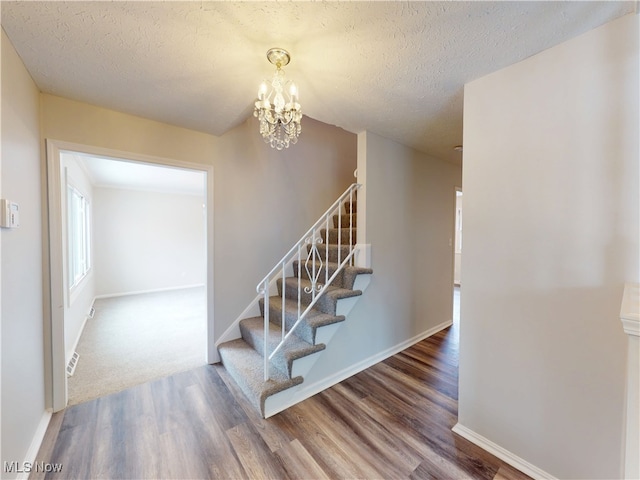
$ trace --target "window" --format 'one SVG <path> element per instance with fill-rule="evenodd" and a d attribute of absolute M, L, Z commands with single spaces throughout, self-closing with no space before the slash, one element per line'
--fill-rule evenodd
<path fill-rule="evenodd" d="M 82 279 L 87 275 L 91 267 L 90 256 L 90 205 L 86 198 L 73 186 L 68 185 L 67 217 L 68 229 L 68 281 L 70 289 L 79 284 Z"/>

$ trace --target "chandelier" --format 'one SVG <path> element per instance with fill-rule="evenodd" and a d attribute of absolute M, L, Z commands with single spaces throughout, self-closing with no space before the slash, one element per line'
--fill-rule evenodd
<path fill-rule="evenodd" d="M 259 119 L 260 132 L 265 142 L 278 150 L 282 150 L 296 143 L 301 132 L 301 107 L 298 101 L 298 93 L 297 86 L 291 81 L 286 81 L 284 72 L 282 68 L 290 62 L 290 55 L 286 50 L 279 48 L 273 48 L 267 51 L 267 58 L 269 62 L 276 66 L 276 71 L 271 80 L 262 82 L 258 91 L 258 99 L 255 103 L 254 116 Z"/>

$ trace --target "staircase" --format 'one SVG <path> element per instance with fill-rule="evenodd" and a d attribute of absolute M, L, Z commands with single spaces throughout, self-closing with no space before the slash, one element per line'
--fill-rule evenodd
<path fill-rule="evenodd" d="M 218 350 L 223 364 L 250 401 L 266 418 L 301 400 L 300 390 L 305 376 L 314 364 L 322 358 L 322 353 L 369 282 L 373 270 L 355 266 L 357 205 L 355 193 L 360 186 L 354 183 L 331 207 L 272 270 L 258 286 L 259 297 L 244 311 L 248 314 L 253 311 L 257 314 L 239 319 L 235 331 L 239 331 L 240 337 L 218 344 Z"/>

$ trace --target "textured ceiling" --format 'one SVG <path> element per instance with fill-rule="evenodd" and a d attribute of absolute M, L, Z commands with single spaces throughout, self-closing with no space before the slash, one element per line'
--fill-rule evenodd
<path fill-rule="evenodd" d="M 251 115 L 259 82 L 274 72 L 264 54 L 274 45 L 288 49 L 293 58 L 285 73 L 298 84 L 304 115 L 355 133 L 367 129 L 440 158 L 459 163 L 461 154 L 451 149 L 462 142 L 463 84 L 523 59 L 634 10 L 636 2 L 265 2 L 20 2 L 2 1 L 1 23 L 41 91 L 221 136 Z"/>

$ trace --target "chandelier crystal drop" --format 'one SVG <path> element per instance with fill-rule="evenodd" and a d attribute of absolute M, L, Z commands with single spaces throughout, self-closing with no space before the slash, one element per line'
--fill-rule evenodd
<path fill-rule="evenodd" d="M 301 107 L 298 101 L 298 88 L 292 81 L 287 81 L 282 67 L 287 65 L 290 61 L 290 55 L 286 50 L 279 48 L 272 48 L 267 53 L 268 60 L 276 67 L 276 71 L 270 81 L 262 81 L 258 91 L 258 99 L 255 103 L 254 116 L 258 118 L 260 126 L 260 132 L 265 142 L 278 150 L 282 150 L 296 143 L 301 132 Z"/>

